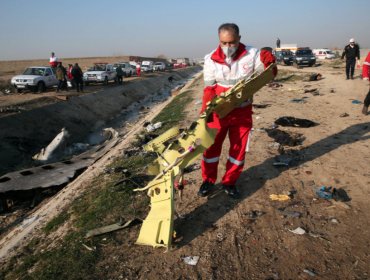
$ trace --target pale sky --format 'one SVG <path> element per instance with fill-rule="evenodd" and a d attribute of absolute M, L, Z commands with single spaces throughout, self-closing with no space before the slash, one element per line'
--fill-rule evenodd
<path fill-rule="evenodd" d="M 281 43 L 296 43 L 300 46 L 308 46 L 313 48 L 330 47 L 343 48 L 352 36 L 364 48 L 370 48 L 370 0 L 309 0 L 266 0 L 262 1 L 240 0 L 231 1 L 209 0 L 142 0 L 138 1 L 116 0 L 64 0 L 60 1 L 40 0 L 0 0 L 1 13 L 0 22 L 0 60 L 31 59 L 49 57 L 52 50 L 60 57 L 78 57 L 124 55 L 157 56 L 163 54 L 169 57 L 181 57 L 200 58 L 218 46 L 217 27 L 224 22 L 233 22 L 239 25 L 243 43 L 257 47 L 274 46 L 277 38 L 281 38 Z"/>

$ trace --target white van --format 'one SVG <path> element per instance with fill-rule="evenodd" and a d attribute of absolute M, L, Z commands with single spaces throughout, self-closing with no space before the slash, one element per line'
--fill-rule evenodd
<path fill-rule="evenodd" d="M 154 62 L 152 61 L 142 61 L 141 66 L 141 71 L 146 72 L 153 72 L 153 66 Z"/>
<path fill-rule="evenodd" d="M 334 59 L 336 57 L 335 53 L 334 53 L 329 49 L 313 49 L 313 52 L 317 59 Z"/>

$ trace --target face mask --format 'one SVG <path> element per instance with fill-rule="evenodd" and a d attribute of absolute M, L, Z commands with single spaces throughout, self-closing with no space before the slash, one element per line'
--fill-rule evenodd
<path fill-rule="evenodd" d="M 233 56 L 237 50 L 239 48 L 236 46 L 232 47 L 221 47 L 222 50 L 226 57 L 229 58 Z"/>

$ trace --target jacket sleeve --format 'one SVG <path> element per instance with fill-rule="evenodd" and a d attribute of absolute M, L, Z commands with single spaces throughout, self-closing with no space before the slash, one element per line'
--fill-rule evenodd
<path fill-rule="evenodd" d="M 216 95 L 215 89 L 216 85 L 215 70 L 213 63 L 210 57 L 206 56 L 205 59 L 204 67 L 203 71 L 204 77 L 204 91 L 203 93 L 201 113 L 203 113 L 207 106 L 207 103 L 213 99 Z"/>
<path fill-rule="evenodd" d="M 341 58 L 342 60 L 346 54 L 346 47 L 345 47 L 342 53 Z"/>
<path fill-rule="evenodd" d="M 362 74 L 363 78 L 363 79 L 368 80 L 369 80 L 370 76 L 369 74 L 370 70 L 370 52 L 369 52 L 363 64 Z"/>

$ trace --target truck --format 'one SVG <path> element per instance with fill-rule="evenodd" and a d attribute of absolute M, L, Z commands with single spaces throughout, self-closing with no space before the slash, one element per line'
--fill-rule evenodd
<path fill-rule="evenodd" d="M 15 88 L 16 92 L 21 92 L 24 90 L 31 90 L 34 92 L 42 93 L 48 88 L 56 86 L 58 84 L 58 80 L 55 74 L 55 68 L 44 66 L 33 66 L 25 69 L 23 74 L 15 76 L 11 79 L 11 85 Z"/>
<path fill-rule="evenodd" d="M 99 63 L 94 63 L 94 66 L 88 69 L 83 75 L 83 80 L 85 84 L 85 85 L 89 85 L 91 83 L 103 83 L 106 85 L 111 81 L 115 81 L 116 79 L 117 74 L 115 70 L 113 69 L 113 65 L 111 64 L 106 63 L 102 62 L 97 62 Z"/>

